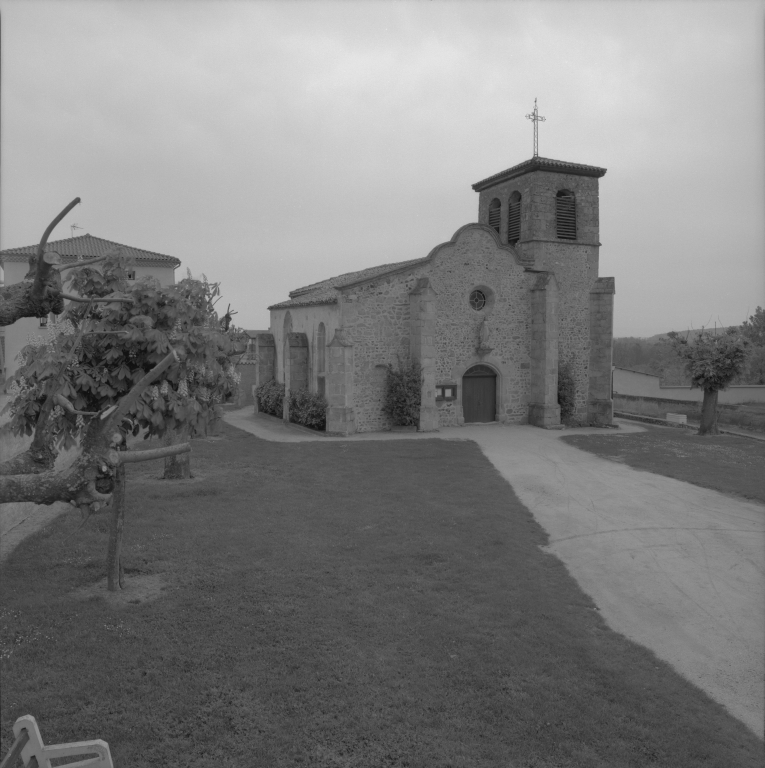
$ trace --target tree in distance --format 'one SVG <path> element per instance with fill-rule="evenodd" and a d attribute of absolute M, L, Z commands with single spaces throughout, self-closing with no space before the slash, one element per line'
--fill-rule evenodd
<path fill-rule="evenodd" d="M 699 435 L 712 435 L 719 434 L 717 423 L 717 410 L 718 392 L 725 388 L 740 376 L 746 365 L 748 341 L 742 336 L 738 329 L 728 330 L 718 334 L 703 330 L 691 340 L 675 332 L 668 333 L 669 343 L 677 355 L 685 361 L 686 370 L 691 379 L 691 386 L 701 388 L 703 392 L 703 397 Z"/>

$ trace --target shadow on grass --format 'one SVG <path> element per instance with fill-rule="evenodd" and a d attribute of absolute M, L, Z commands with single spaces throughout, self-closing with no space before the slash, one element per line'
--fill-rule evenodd
<path fill-rule="evenodd" d="M 222 441 L 194 443 L 193 463 L 206 482 L 158 482 L 159 465 L 129 466 L 125 561 L 133 576 L 159 574 L 168 588 L 154 601 L 116 608 L 99 598 L 77 601 L 72 592 L 102 579 L 107 520 L 97 519 L 69 542 L 64 537 L 80 523 L 74 514 L 60 519 L 18 548 L 3 567 L 4 603 L 0 631 L 3 664 L 2 749 L 8 748 L 13 720 L 21 714 L 34 714 L 51 743 L 99 737 L 108 741 L 117 765 L 142 766 L 518 766 L 760 766 L 763 745 L 737 720 L 645 649 L 610 631 L 558 559 L 539 551 L 547 537 L 474 443 L 433 440 L 348 443 L 273 444 L 227 427 Z"/>

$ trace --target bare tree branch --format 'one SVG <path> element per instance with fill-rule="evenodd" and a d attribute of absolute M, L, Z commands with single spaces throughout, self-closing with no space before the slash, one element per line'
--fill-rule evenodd
<path fill-rule="evenodd" d="M 111 297 L 107 296 L 98 298 L 85 298 L 65 293 L 61 293 L 60 296 L 63 299 L 80 303 L 87 303 L 91 302 L 96 303 L 111 303 L 115 302 L 130 303 L 135 303 L 133 297 Z"/>
<path fill-rule="evenodd" d="M 183 443 L 159 448 L 134 451 L 122 451 L 118 452 L 119 462 L 123 464 L 130 463 L 134 463 L 163 458 L 170 456 L 191 452 L 191 445 L 188 443 Z"/>
<path fill-rule="evenodd" d="M 108 257 L 119 254 L 119 247 L 114 249 L 111 249 L 104 255 L 84 260 L 77 261 L 69 264 L 65 264 L 58 267 L 59 273 L 73 268 L 78 268 L 90 265 L 104 261 Z"/>
<path fill-rule="evenodd" d="M 52 312 L 59 315 L 63 310 L 62 283 L 60 271 L 56 268 L 60 263 L 60 257 L 52 252 L 45 254 L 45 248 L 49 235 L 55 227 L 72 208 L 80 202 L 80 198 L 76 198 L 49 224 L 34 254 L 29 256 L 29 269 L 24 279 L 19 283 L 0 287 L 0 326 L 10 326 L 22 317 L 43 317 Z"/>
<path fill-rule="evenodd" d="M 55 395 L 55 402 L 68 412 L 76 415 L 89 416 L 97 416 L 101 413 L 97 411 L 96 412 L 82 411 L 75 409 L 72 403 L 66 397 L 59 393 Z"/>
<path fill-rule="evenodd" d="M 29 263 L 30 271 L 27 276 L 27 279 L 31 278 L 34 271 L 34 276 L 33 295 L 41 297 L 47 275 L 53 265 L 49 264 L 42 258 L 49 235 L 58 224 L 75 206 L 81 202 L 81 198 L 77 197 L 66 206 L 53 220 L 46 229 L 37 248 L 36 254 L 30 257 Z"/>
<path fill-rule="evenodd" d="M 122 419 L 145 390 L 166 370 L 172 365 L 182 360 L 178 352 L 174 349 L 134 385 L 132 389 L 122 399 L 116 408 L 105 421 L 102 433 L 109 434 L 119 427 Z"/>

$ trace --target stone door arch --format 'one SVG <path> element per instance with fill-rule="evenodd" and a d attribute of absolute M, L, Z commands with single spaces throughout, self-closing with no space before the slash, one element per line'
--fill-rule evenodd
<path fill-rule="evenodd" d="M 484 364 L 473 365 L 462 377 L 462 401 L 463 415 L 465 423 L 484 423 L 496 421 L 497 403 L 497 374 L 495 370 Z"/>

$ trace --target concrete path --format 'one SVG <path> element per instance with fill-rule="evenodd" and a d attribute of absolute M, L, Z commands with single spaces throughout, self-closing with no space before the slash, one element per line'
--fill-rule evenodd
<path fill-rule="evenodd" d="M 586 429 L 550 431 L 524 426 L 487 425 L 445 429 L 438 433 L 369 433 L 346 438 L 351 441 L 434 438 L 474 440 L 551 537 L 547 550 L 561 559 L 585 592 L 592 597 L 610 628 L 647 647 L 719 702 L 762 738 L 765 713 L 763 682 L 765 646 L 765 559 L 764 554 L 765 506 L 602 459 L 561 442 L 561 434 L 608 434 L 615 438 L 644 428 L 619 420 L 619 431 Z M 345 440 L 317 434 L 252 412 L 252 407 L 226 413 L 225 421 L 264 439 L 281 442 Z"/>

